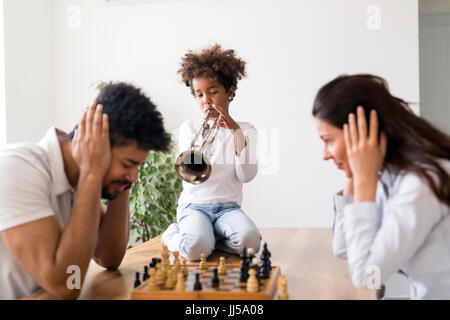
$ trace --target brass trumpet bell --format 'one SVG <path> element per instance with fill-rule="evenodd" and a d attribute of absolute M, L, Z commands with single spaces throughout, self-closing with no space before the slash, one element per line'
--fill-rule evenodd
<path fill-rule="evenodd" d="M 213 143 L 218 130 L 217 124 L 218 120 L 217 118 L 211 127 L 208 123 L 212 112 L 208 112 L 200 129 L 196 133 L 190 145 L 190 149 L 179 154 L 175 161 L 175 166 L 176 172 L 181 179 L 195 185 L 205 182 L 210 177 L 212 168 L 210 162 L 203 152 L 205 148 Z M 203 137 L 203 141 L 199 149 L 200 150 L 195 150 L 195 146 L 197 139 L 201 136 Z"/>
<path fill-rule="evenodd" d="M 205 182 L 209 177 L 211 173 L 211 165 L 208 160 L 201 152 L 194 150 L 187 150 L 179 155 L 175 161 L 175 165 L 176 173 L 184 180 L 192 184 L 196 185 Z"/>

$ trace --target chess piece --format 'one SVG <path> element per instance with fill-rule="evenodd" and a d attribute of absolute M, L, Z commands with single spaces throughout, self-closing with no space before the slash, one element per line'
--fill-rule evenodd
<path fill-rule="evenodd" d="M 227 274 L 227 270 L 225 264 L 225 258 L 220 256 L 219 261 L 218 271 L 220 275 L 225 275 Z"/>
<path fill-rule="evenodd" d="M 160 266 L 160 273 L 161 273 L 160 277 L 165 280 L 163 280 L 163 284 L 164 284 L 167 278 L 168 269 L 164 263 L 162 262 L 161 262 L 157 264 L 161 265 Z"/>
<path fill-rule="evenodd" d="M 218 275 L 218 270 L 216 267 L 214 270 L 214 275 L 212 281 L 212 287 L 217 289 L 218 287 L 219 289 L 219 285 L 220 281 Z"/>
<path fill-rule="evenodd" d="M 258 281 L 259 286 L 263 285 L 262 284 L 261 279 L 259 272 L 259 259 L 256 257 L 254 257 L 249 267 L 250 268 L 254 269 L 256 272 L 256 277 Z"/>
<path fill-rule="evenodd" d="M 257 272 L 259 268 L 259 262 L 260 262 L 258 258 L 256 257 L 255 256 L 252 260 L 250 265 L 249 266 L 250 268 L 254 268 Z"/>
<path fill-rule="evenodd" d="M 140 278 L 140 273 L 138 272 L 136 272 L 136 276 L 134 284 L 134 288 L 139 287 L 137 286 L 141 285 L 141 282 L 139 278 Z"/>
<path fill-rule="evenodd" d="M 194 275 L 196 276 L 196 280 L 195 281 L 193 290 L 196 291 L 201 291 L 202 289 L 202 285 L 200 281 L 200 275 L 201 274 L 197 273 Z"/>
<path fill-rule="evenodd" d="M 240 279 L 239 277 L 239 281 L 242 283 L 243 283 L 247 282 L 248 276 L 249 278 L 248 271 L 249 271 L 247 251 L 245 247 L 244 247 L 242 252 L 240 256 L 241 258 Z"/>
<path fill-rule="evenodd" d="M 266 260 L 267 261 L 270 268 L 271 268 L 271 262 L 270 257 L 271 259 L 271 252 L 269 251 L 267 246 L 267 242 L 265 242 L 263 249 L 262 255 L 263 254 L 265 256 Z"/>
<path fill-rule="evenodd" d="M 176 269 L 176 273 L 177 275 L 180 270 L 180 266 L 179 253 L 180 252 L 177 251 L 173 252 L 174 262 L 173 260 L 173 265 L 174 265 Z"/>
<path fill-rule="evenodd" d="M 164 261 L 164 259 L 169 257 L 169 254 L 168 247 L 164 245 L 162 245 L 161 253 L 161 257 Z"/>
<path fill-rule="evenodd" d="M 144 266 L 144 268 L 143 281 L 145 281 L 149 279 L 148 268 L 148 266 Z"/>
<path fill-rule="evenodd" d="M 156 264 L 156 274 L 155 276 L 157 285 L 160 286 L 164 285 L 166 279 L 166 275 L 164 273 L 162 269 L 162 266 L 160 262 Z"/>
<path fill-rule="evenodd" d="M 261 259 L 261 263 L 259 269 L 259 277 L 262 279 L 266 279 L 270 278 L 271 269 L 270 253 L 267 248 L 267 243 L 265 243 L 264 246 L 263 250 L 260 257 Z"/>
<path fill-rule="evenodd" d="M 179 272 L 177 275 L 177 282 L 175 287 L 175 291 L 185 291 L 185 284 L 184 277 L 182 272 Z"/>
<path fill-rule="evenodd" d="M 205 253 L 201 253 L 201 261 L 199 266 L 202 271 L 207 270 L 206 254 Z"/>
<path fill-rule="evenodd" d="M 259 286 L 258 281 L 256 275 L 256 270 L 252 268 L 249 271 L 249 277 L 247 283 L 247 292 L 254 293 L 258 292 L 259 290 Z"/>
<path fill-rule="evenodd" d="M 161 260 L 162 268 L 162 269 L 165 275 L 166 275 L 169 269 L 170 263 L 169 259 L 170 255 L 168 249 L 165 245 L 163 245 L 161 253 L 162 261 Z"/>
<path fill-rule="evenodd" d="M 243 256 L 244 254 L 246 258 L 247 256 L 247 248 L 244 246 L 241 253 L 240 257 L 242 258 Z"/>
<path fill-rule="evenodd" d="M 158 290 L 158 285 L 156 279 L 156 269 L 154 268 L 150 268 L 149 274 L 150 272 L 150 277 L 148 283 L 148 288 L 147 288 L 149 291 L 154 290 Z"/>
<path fill-rule="evenodd" d="M 183 265 L 181 271 L 182 272 L 185 279 L 188 277 L 189 273 L 189 272 L 186 265 L 186 261 L 187 260 L 183 259 Z"/>
<path fill-rule="evenodd" d="M 153 257 L 150 265 L 151 269 L 152 267 L 156 268 L 156 264 L 157 264 L 159 259 L 155 257 Z"/>
<path fill-rule="evenodd" d="M 167 278 L 164 287 L 167 289 L 172 289 L 175 287 L 176 281 L 175 274 L 176 276 L 175 269 L 170 267 L 167 273 Z"/>
<path fill-rule="evenodd" d="M 283 275 L 281 275 L 278 279 L 277 285 L 278 289 L 278 299 L 281 300 L 288 300 L 289 297 L 287 291 L 287 280 L 285 276 Z"/>

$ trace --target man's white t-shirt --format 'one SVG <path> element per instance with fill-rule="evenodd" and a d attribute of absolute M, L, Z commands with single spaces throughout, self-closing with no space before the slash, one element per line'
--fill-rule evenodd
<path fill-rule="evenodd" d="M 0 151 L 0 232 L 27 223 L 51 216 L 55 218 L 61 230 L 63 230 L 70 216 L 75 191 L 69 183 L 64 170 L 64 165 L 56 127 L 51 127 L 43 138 L 38 144 L 25 143 L 8 145 Z M 16 261 L 7 247 L 2 237 L 0 237 L 0 299 L 18 299 L 30 294 L 40 286 L 30 277 Z"/>

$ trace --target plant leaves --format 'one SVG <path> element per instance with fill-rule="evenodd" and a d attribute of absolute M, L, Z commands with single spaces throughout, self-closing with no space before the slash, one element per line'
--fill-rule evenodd
<path fill-rule="evenodd" d="M 132 230 L 134 237 L 130 237 L 129 247 L 148 240 L 161 234 L 172 222 L 176 220 L 176 214 L 177 202 L 182 190 L 182 181 L 177 175 L 173 164 L 178 152 L 177 146 L 172 146 L 170 151 L 165 153 L 151 151 L 145 163 L 139 170 L 139 182 L 133 185 L 130 192 L 130 229 Z"/>

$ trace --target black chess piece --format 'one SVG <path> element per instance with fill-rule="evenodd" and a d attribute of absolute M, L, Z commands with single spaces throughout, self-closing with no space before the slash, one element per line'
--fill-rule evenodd
<path fill-rule="evenodd" d="M 269 268 L 267 262 L 263 261 L 261 261 L 261 266 L 259 267 L 258 274 L 261 279 L 266 279 L 270 278 L 270 276 L 271 268 Z"/>
<path fill-rule="evenodd" d="M 150 267 L 156 267 L 156 266 L 160 259 L 156 257 L 153 257 L 151 261 Z"/>
<path fill-rule="evenodd" d="M 248 278 L 248 270 L 244 267 L 246 266 L 242 266 L 240 270 L 240 276 L 239 281 L 244 283 L 247 282 Z"/>
<path fill-rule="evenodd" d="M 270 256 L 271 258 L 271 253 L 268 249 L 267 244 L 267 242 L 265 242 L 263 250 L 264 255 L 266 256 L 269 267 L 271 268 L 271 263 Z"/>
<path fill-rule="evenodd" d="M 248 273 L 249 265 L 246 246 L 244 247 L 242 252 L 240 256 L 241 257 L 241 261 L 240 276 L 239 281 L 244 283 L 247 282 L 249 275 Z"/>
<path fill-rule="evenodd" d="M 248 258 L 247 253 L 247 248 L 244 246 L 240 256 L 241 260 L 246 259 Z"/>
<path fill-rule="evenodd" d="M 267 247 L 267 243 L 265 243 L 264 246 L 263 250 L 260 257 L 261 263 L 258 274 L 261 279 L 266 279 L 270 278 L 270 273 L 272 268 L 270 258 L 271 254 Z"/>
<path fill-rule="evenodd" d="M 148 266 L 144 266 L 144 268 L 143 281 L 144 281 L 148 280 L 150 276 L 149 275 L 148 270 Z"/>
<path fill-rule="evenodd" d="M 256 267 L 256 276 L 258 281 L 259 289 L 261 289 L 262 285 L 262 280 L 260 275 Z"/>
<path fill-rule="evenodd" d="M 202 289 L 202 285 L 200 281 L 200 275 L 201 274 L 197 273 L 194 275 L 196 276 L 196 280 L 195 281 L 193 290 L 196 291 L 201 291 Z"/>
<path fill-rule="evenodd" d="M 139 287 L 137 286 L 141 285 L 141 282 L 139 278 L 140 278 L 140 273 L 138 272 L 136 272 L 136 278 L 134 284 L 134 288 Z"/>
<path fill-rule="evenodd" d="M 219 286 L 220 280 L 218 276 L 218 270 L 216 267 L 214 270 L 214 276 L 212 280 L 212 287 L 214 288 L 218 288 Z"/>

